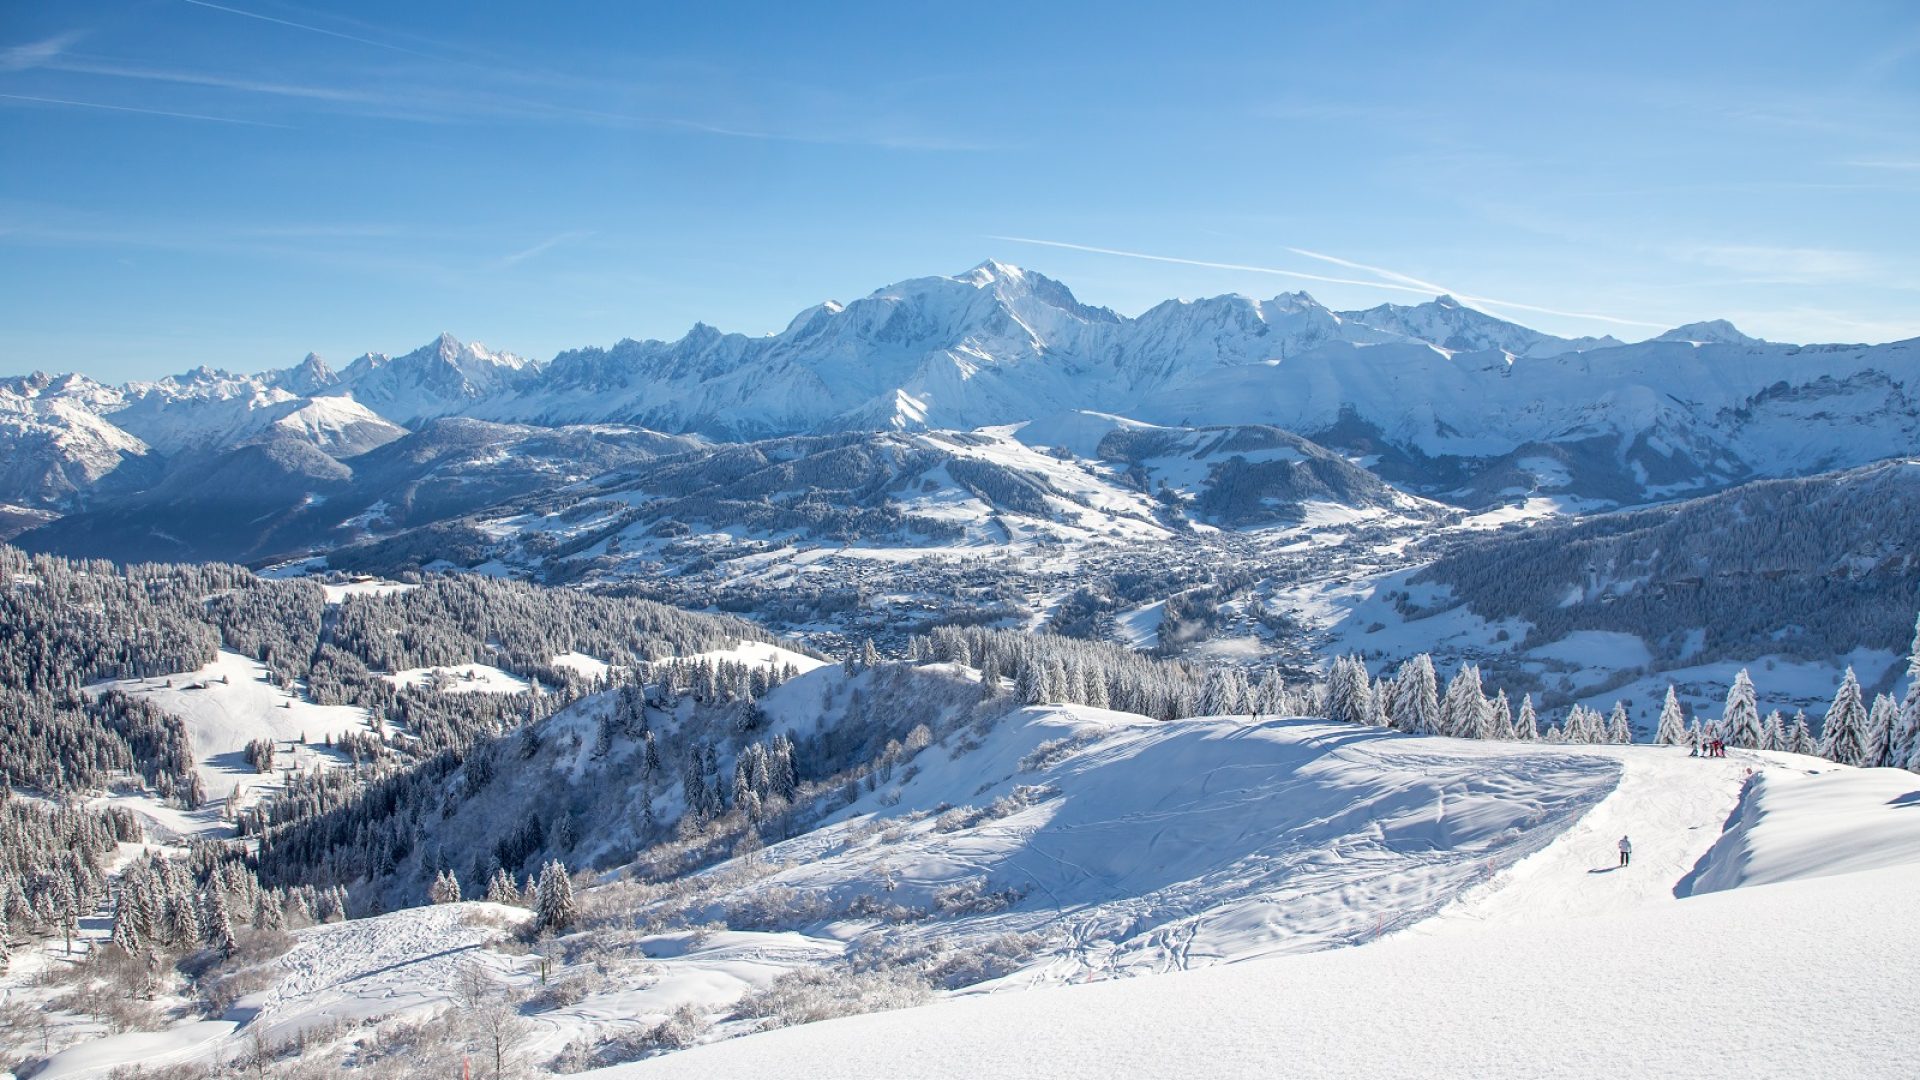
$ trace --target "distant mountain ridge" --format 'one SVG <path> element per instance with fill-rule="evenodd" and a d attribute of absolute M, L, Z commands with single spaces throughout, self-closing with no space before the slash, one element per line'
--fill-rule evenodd
<path fill-rule="evenodd" d="M 800 312 L 783 332 L 756 338 L 699 324 L 676 342 L 627 340 L 535 361 L 445 336 L 404 355 L 367 354 L 336 371 L 315 355 L 290 368 L 243 376 L 205 369 L 112 388 L 79 374 L 0 380 L 0 502 L 59 509 L 87 500 L 130 462 L 144 465 L 109 486 L 139 488 L 180 455 L 225 451 L 259 440 L 300 442 L 335 460 L 366 452 L 432 420 L 458 417 L 539 428 L 610 424 L 729 441 L 852 431 L 964 430 L 1026 422 L 1047 430 L 1059 417 L 1096 412 L 1168 427 L 1266 426 L 1284 429 L 1366 462 L 1386 479 L 1412 491 L 1472 506 L 1545 493 L 1618 505 L 1713 490 L 1751 477 L 1808 474 L 1874 462 L 1920 443 L 1920 339 L 1881 345 L 1782 345 L 1750 338 L 1723 321 L 1692 323 L 1643 342 L 1549 336 L 1445 298 L 1336 313 L 1304 293 L 1164 302 L 1133 318 L 1082 303 L 1059 281 L 991 260 L 960 275 L 909 279 L 848 303 L 827 302 Z"/>

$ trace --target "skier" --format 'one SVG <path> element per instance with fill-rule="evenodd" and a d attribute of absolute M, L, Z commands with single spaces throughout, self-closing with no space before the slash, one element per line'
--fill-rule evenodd
<path fill-rule="evenodd" d="M 1620 855 L 1619 866 L 1624 868 L 1629 865 L 1632 849 L 1631 840 L 1623 834 L 1618 843 L 1618 847 Z"/>

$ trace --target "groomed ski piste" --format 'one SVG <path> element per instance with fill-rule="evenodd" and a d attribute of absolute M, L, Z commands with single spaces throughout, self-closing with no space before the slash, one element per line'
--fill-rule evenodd
<path fill-rule="evenodd" d="M 642 1032 L 687 1007 L 702 1019 L 702 1045 L 579 1075 L 607 1080 L 776 1074 L 830 1077 L 1328 1077 L 1909 1076 L 1920 1045 L 1920 935 L 1908 913 L 1920 879 L 1920 776 L 1787 754 L 1735 751 L 1720 759 L 1690 757 L 1684 748 L 1463 741 L 1294 719 L 1215 717 L 1170 722 L 1076 706 L 1042 706 L 950 732 L 816 829 L 705 872 L 707 913 L 775 912 L 747 925 L 647 932 L 639 920 L 612 945 L 570 940 L 555 981 L 592 971 L 592 991 L 559 1007 L 522 1008 L 528 1028 L 520 1059 L 537 1075 L 564 1049 Z M 241 1061 L 249 1045 L 357 1039 L 384 1019 L 424 1019 L 448 1008 L 460 969 L 474 963 L 531 995 L 540 989 L 539 958 L 511 941 L 524 910 L 468 901 L 299 930 L 294 948 L 263 966 L 268 988 L 240 999 L 226 1015 L 160 1032 L 104 1036 L 55 1055 L 36 1078 L 105 1077 L 118 1066 Z M 786 973 L 837 962 L 882 923 L 886 905 L 924 910 L 891 940 L 966 953 L 1024 940 L 1014 969 L 916 1007 L 774 1029 L 735 1012 L 741 998 Z M 840 671 L 827 667 L 767 699 L 778 725 L 794 725 Z M 581 899 L 605 907 L 632 888 L 614 871 Z M 1633 838 L 1633 864 L 1616 866 L 1620 836 Z"/>

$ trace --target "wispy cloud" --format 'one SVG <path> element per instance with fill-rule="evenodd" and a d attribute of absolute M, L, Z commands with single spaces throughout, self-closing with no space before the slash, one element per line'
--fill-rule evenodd
<path fill-rule="evenodd" d="M 509 267 L 542 254 L 564 244 L 591 237 L 596 234 L 590 230 L 572 230 L 557 234 L 524 249 L 502 257 L 498 263 L 503 267 Z"/>
<path fill-rule="evenodd" d="M 243 17 L 315 34 L 386 50 L 428 59 L 440 59 L 429 54 L 388 42 L 346 33 L 317 26 L 235 8 L 202 0 L 182 0 L 182 2 L 193 6 Z"/>
<path fill-rule="evenodd" d="M 1590 312 L 1566 310 L 1450 290 L 1409 275 L 1303 249 L 1287 248 L 1293 253 L 1378 275 L 1386 280 L 1367 280 L 1335 277 L 1281 268 L 1190 259 L 1030 238 L 1007 236 L 989 236 L 993 239 L 1167 263 L 1262 274 L 1427 296 L 1446 293 L 1463 303 L 1477 307 L 1492 307 L 1645 328 L 1664 329 L 1665 324 Z"/>
<path fill-rule="evenodd" d="M 989 234 L 988 239 L 1172 264 L 1233 271 L 1257 273 L 1308 281 L 1357 286 L 1431 296 L 1432 290 L 1388 283 L 1335 277 L 1279 268 L 1202 260 L 1137 252 L 1035 238 Z"/>
<path fill-rule="evenodd" d="M 547 96 L 502 93 L 492 87 L 464 85 L 424 72 L 388 73 L 379 89 L 243 77 L 85 56 L 69 56 L 46 61 L 47 70 L 114 79 L 204 88 L 297 102 L 330 112 L 409 122 L 451 124 L 496 121 L 533 121 L 628 129 L 674 130 L 736 139 L 926 151 L 975 151 L 991 148 L 986 144 L 922 133 L 907 127 L 874 126 L 857 110 L 843 110 L 852 120 L 841 122 L 823 120 L 817 108 L 806 121 L 785 127 L 736 125 L 674 115 L 615 111 Z M 632 92 L 632 88 L 554 77 L 547 86 L 584 101 L 602 101 Z"/>
<path fill-rule="evenodd" d="M 1672 248 L 1668 254 L 1679 260 L 1740 273 L 1754 280 L 1801 284 L 1846 283 L 1884 278 L 1884 270 L 1875 259 L 1861 252 L 1831 249 L 1743 244 L 1699 244 Z"/>
<path fill-rule="evenodd" d="M 35 104 L 109 111 L 176 119 L 268 128 L 287 129 L 289 125 L 238 118 L 177 111 L 153 109 L 104 103 L 35 96 L 0 93 L 0 100 Z"/>
<path fill-rule="evenodd" d="M 84 35 L 80 32 L 73 31 L 35 42 L 12 46 L 0 50 L 0 72 L 16 72 L 39 67 L 59 56 Z"/>

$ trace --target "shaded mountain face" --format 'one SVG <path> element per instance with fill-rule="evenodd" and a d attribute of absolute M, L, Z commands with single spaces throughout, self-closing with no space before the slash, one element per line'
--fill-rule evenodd
<path fill-rule="evenodd" d="M 706 551 L 863 548 L 967 554 L 1006 545 L 1070 550 L 1078 544 L 1173 543 L 1197 527 L 1254 528 L 1289 525 L 1324 516 L 1420 521 L 1440 516 L 1438 505 L 1402 494 L 1331 452 L 1287 432 L 1256 428 L 1197 431 L 1151 428 L 1109 436 L 1101 460 L 1025 445 L 1003 428 L 966 432 L 864 432 L 798 436 L 710 446 L 630 464 L 562 490 L 543 490 L 335 554 L 334 565 L 392 574 L 433 561 L 455 546 L 469 565 L 486 562 L 562 581 L 602 571 L 617 577 L 644 565 L 697 566 Z"/>
<path fill-rule="evenodd" d="M 108 499 L 21 534 L 15 543 L 28 550 L 127 560 L 156 558 L 256 562 L 333 548 L 366 538 L 450 519 L 526 495 L 575 483 L 617 466 L 698 445 L 693 439 L 613 428 L 553 430 L 455 419 L 435 422 L 356 456 L 336 460 L 299 434 L 276 431 L 232 449 L 179 454 L 152 485 Z"/>
<path fill-rule="evenodd" d="M 1920 341 L 1873 346 L 1798 346 L 1759 342 L 1723 322 L 1694 323 L 1641 343 L 1555 337 L 1483 313 L 1452 299 L 1335 313 L 1303 293 L 1168 301 L 1132 318 L 1080 302 L 1063 283 L 993 261 L 956 276 L 910 279 L 845 304 L 825 303 L 799 313 L 781 333 L 755 338 L 697 325 L 677 342 L 635 341 L 565 352 L 544 365 L 445 336 L 401 356 L 366 354 L 337 372 L 312 355 L 294 367 L 253 376 L 203 370 L 113 389 L 76 376 L 13 381 L 0 391 L 0 438 L 19 448 L 0 480 L 0 501 L 65 510 L 133 459 L 232 449 L 252 440 L 296 437 L 335 459 L 352 458 L 437 418 L 552 428 L 608 424 L 733 441 L 849 431 L 965 431 L 1090 412 L 1175 428 L 1258 426 L 1296 432 L 1353 458 L 1402 489 L 1474 507 L 1542 495 L 1606 507 L 1697 494 L 1753 478 L 1849 468 L 1903 452 L 1920 439 Z M 112 490 L 151 483 L 135 471 Z"/>
<path fill-rule="evenodd" d="M 1770 653 L 1823 660 L 1861 647 L 1903 653 L 1914 634 L 1913 611 L 1920 594 L 1920 463 L 1892 461 L 1831 475 L 1755 482 L 1724 493 L 1659 508 L 1607 514 L 1487 540 L 1445 556 L 1417 575 L 1414 582 L 1444 586 L 1450 604 L 1463 604 L 1490 622 L 1517 617 L 1528 625 L 1523 647 L 1555 641 L 1582 630 L 1636 635 L 1661 666 Z"/>
<path fill-rule="evenodd" d="M 1232 427 L 1177 429 L 1128 427 L 1115 430 L 1098 444 L 1101 458 L 1126 464 L 1129 476 L 1144 489 L 1172 493 L 1190 502 L 1191 512 L 1202 521 L 1233 529 L 1299 524 L 1319 508 L 1420 512 L 1419 501 L 1399 493 L 1368 471 L 1301 437 L 1269 426 Z"/>

